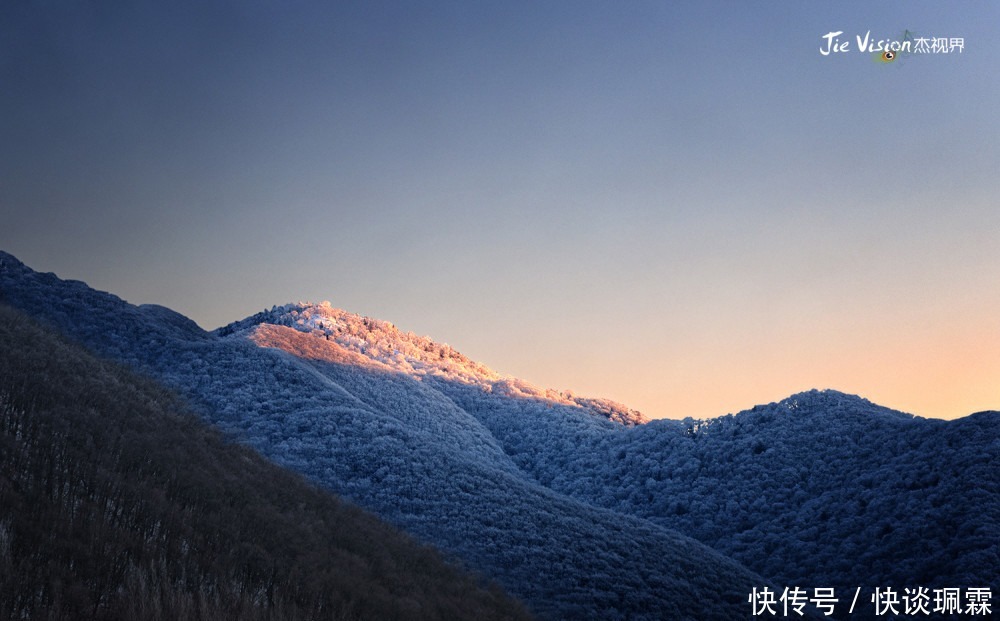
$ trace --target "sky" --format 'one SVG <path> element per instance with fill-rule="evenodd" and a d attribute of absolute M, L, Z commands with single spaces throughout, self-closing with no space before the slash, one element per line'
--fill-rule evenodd
<path fill-rule="evenodd" d="M 814 388 L 833 388 L 919 415 L 951 419 L 1000 404 L 1000 3 L 984 0 L 704 2 L 291 2 L 200 0 L 121 2 L 15 1 L 0 6 L 0 246 L 37 270 L 77 279 L 130 301 L 167 305 L 211 329 L 287 301 L 323 301 L 441 341 L 503 373 L 543 386 L 617 400 L 653 418 L 713 417 Z M 857 50 L 856 36 L 873 40 L 915 37 L 962 39 L 962 52 L 902 55 L 890 64 Z M 823 56 L 826 33 L 839 31 L 851 49 Z"/>

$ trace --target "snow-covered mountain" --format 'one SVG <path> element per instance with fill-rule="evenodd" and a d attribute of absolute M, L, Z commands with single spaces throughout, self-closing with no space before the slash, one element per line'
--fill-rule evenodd
<path fill-rule="evenodd" d="M 486 392 L 494 392 L 510 397 L 534 400 L 551 405 L 572 406 L 629 426 L 648 422 L 641 413 L 609 400 L 579 397 L 560 391 L 539 388 L 521 379 L 501 375 L 484 365 L 468 358 L 448 345 L 435 342 L 429 337 L 401 331 L 391 323 L 354 314 L 332 307 L 328 300 L 318 304 L 300 303 L 276 307 L 216 330 L 217 334 L 224 336 L 235 334 L 246 335 L 263 346 L 268 346 L 268 331 L 261 326 L 286 326 L 333 343 L 340 347 L 322 349 L 317 341 L 310 355 L 300 352 L 306 357 L 340 356 L 337 351 L 349 351 L 359 355 L 354 361 L 360 363 L 363 357 L 394 371 L 418 378 L 432 378 L 474 386 Z"/>
<path fill-rule="evenodd" d="M 186 396 L 205 418 L 272 459 L 353 500 L 503 583 L 544 618 L 749 618 L 747 597 L 753 586 L 860 587 L 995 587 L 1000 573 L 999 414 L 991 411 L 948 422 L 911 417 L 835 391 L 810 391 L 773 404 L 706 421 L 648 421 L 622 405 L 541 389 L 501 375 L 441 344 L 320 303 L 279 306 L 209 333 L 167 308 L 132 305 L 82 284 L 34 272 L 9 255 L 0 254 L 0 297 L 52 325 L 98 352 L 154 375 Z"/>
<path fill-rule="evenodd" d="M 442 397 L 425 400 L 428 388 L 410 376 L 365 366 L 323 361 L 320 365 L 236 334 L 221 336 L 205 332 L 188 320 L 162 307 L 137 307 L 76 282 L 34 272 L 9 255 L 0 255 L 0 298 L 51 325 L 99 353 L 153 375 L 185 396 L 204 418 L 277 462 L 356 502 L 500 582 L 544 618 L 661 618 L 667 610 L 674 619 L 703 619 L 711 610 L 728 619 L 745 611 L 745 594 L 765 580 L 693 539 L 639 518 L 590 505 L 540 485 L 518 468 L 491 433 L 465 410 Z M 319 341 L 317 337 L 286 328 L 288 334 Z"/>
<path fill-rule="evenodd" d="M 346 313 L 324 304 L 284 306 L 221 329 L 222 333 L 241 332 L 260 346 L 278 348 L 325 370 L 332 362 L 354 366 L 375 365 L 418 380 L 482 422 L 519 469 L 544 486 L 595 505 L 638 516 L 694 537 L 766 576 L 786 584 L 819 584 L 843 587 L 906 583 L 945 584 L 959 576 L 966 581 L 995 579 L 1000 559 L 996 536 L 1000 514 L 998 414 L 984 413 L 951 422 L 913 417 L 834 390 L 810 391 L 740 413 L 707 420 L 649 421 L 624 406 L 542 390 L 520 380 L 504 377 L 429 339 L 400 331 L 391 324 Z"/>

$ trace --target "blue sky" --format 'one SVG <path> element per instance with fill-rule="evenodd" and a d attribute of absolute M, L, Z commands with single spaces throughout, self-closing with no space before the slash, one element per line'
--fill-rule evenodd
<path fill-rule="evenodd" d="M 80 279 L 137 303 L 163 303 L 212 328 L 269 306 L 295 300 L 323 300 L 441 340 L 493 367 L 548 387 L 613 398 L 654 416 L 714 416 L 813 387 L 833 387 L 923 415 L 949 417 L 1000 406 L 1000 276 L 1000 211 L 997 207 L 1000 7 L 994 2 L 716 2 L 290 3 L 209 1 L 172 3 L 7 2 L 0 11 L 0 244 L 34 268 Z M 857 51 L 822 56 L 823 34 L 839 30 L 849 42 L 870 30 L 874 39 L 895 38 L 908 29 L 919 36 L 964 38 L 963 53 L 913 56 L 885 65 Z"/>

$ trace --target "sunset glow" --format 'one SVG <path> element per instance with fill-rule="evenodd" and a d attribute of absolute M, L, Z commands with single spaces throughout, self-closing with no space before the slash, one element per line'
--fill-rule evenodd
<path fill-rule="evenodd" d="M 270 307 L 300 300 L 322 300 L 447 344 L 474 361 L 542 387 L 619 401 L 651 418 L 716 417 L 813 388 L 832 388 L 918 415 L 951 419 L 1000 406 L 1000 157 L 999 4 L 910 0 L 904 3 L 550 3 L 510 2 L 476 5 L 296 3 L 293 7 L 184 1 L 132 7 L 0 10 L 0 246 L 36 269 L 82 280 L 131 302 L 168 305 L 210 330 Z M 821 54 L 839 30 L 842 45 L 870 31 L 874 42 L 906 32 L 964 41 L 951 53 L 902 56 L 883 64 L 852 48 Z"/>

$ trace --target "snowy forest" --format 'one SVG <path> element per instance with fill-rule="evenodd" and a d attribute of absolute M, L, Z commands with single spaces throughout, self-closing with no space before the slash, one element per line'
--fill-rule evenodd
<path fill-rule="evenodd" d="M 166 307 L 133 305 L 81 283 L 35 272 L 10 255 L 0 253 L 0 301 L 108 361 L 124 372 L 161 382 L 185 412 L 220 432 L 200 431 L 172 443 L 207 442 L 231 453 L 234 440 L 258 469 L 270 462 L 292 473 L 306 497 L 318 488 L 363 508 L 440 552 L 443 557 L 497 583 L 542 619 L 750 619 L 749 595 L 756 588 L 834 588 L 842 600 L 829 619 L 875 619 L 874 589 L 997 588 L 1000 575 L 1000 412 L 979 412 L 951 422 L 919 418 L 835 391 L 809 390 L 784 400 L 708 420 L 648 420 L 625 405 L 541 388 L 501 375 L 446 345 L 322 303 L 277 306 L 209 333 Z M 270 524 L 232 531 L 217 522 L 196 527 L 221 533 L 214 543 L 265 539 Z M 511 619 L 528 613 L 468 581 L 476 605 L 502 606 Z M 5 429 L 25 423 L 33 410 L 4 397 Z M 122 560 L 123 567 L 155 567 L 155 555 Z M 0 534 L 9 533 L 15 515 L 0 515 Z M 4 450 L 4 476 L 17 469 L 11 453 Z M 847 606 L 858 587 L 862 604 L 849 616 Z M 300 570 L 273 563 L 270 577 Z M 17 331 L 4 334 L 4 349 L 12 348 Z M 340 500 L 316 500 L 340 512 Z M 951 618 L 942 610 L 919 618 Z M 58 376 L 47 381 L 73 386 Z"/>

